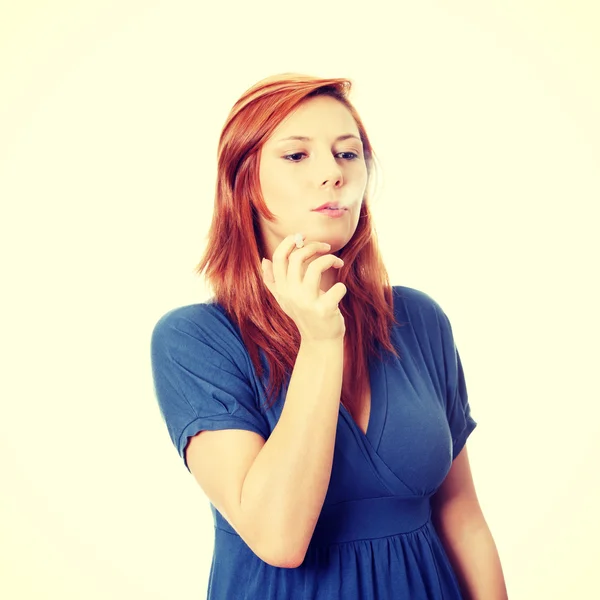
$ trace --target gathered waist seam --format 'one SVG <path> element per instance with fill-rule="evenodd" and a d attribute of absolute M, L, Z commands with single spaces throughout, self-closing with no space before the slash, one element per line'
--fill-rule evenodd
<path fill-rule="evenodd" d="M 375 541 L 384 540 L 390 538 L 400 538 L 414 534 L 419 532 L 431 523 L 431 519 L 430 519 L 415 529 L 410 531 L 374 537 L 370 537 L 341 541 L 321 542 L 311 543 L 309 547 L 318 548 L 323 548 L 333 546 L 339 546 L 361 542 Z"/>

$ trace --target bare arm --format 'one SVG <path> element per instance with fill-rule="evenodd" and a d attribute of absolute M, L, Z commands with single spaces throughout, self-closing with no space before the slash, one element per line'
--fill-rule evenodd
<path fill-rule="evenodd" d="M 507 600 L 508 596 L 497 548 L 478 501 L 471 473 L 466 445 L 453 462 L 450 472 L 432 499 L 433 517 L 434 523 L 457 575 L 465 599 L 474 600 Z"/>
<path fill-rule="evenodd" d="M 232 429 L 200 432 L 191 439 L 186 449 L 187 462 L 194 477 L 211 502 L 258 557 L 273 566 L 293 568 L 302 562 L 319 516 L 330 481 L 343 373 L 343 338 L 322 342 L 302 342 L 297 356 L 280 419 L 267 440 L 252 431 Z"/>
<path fill-rule="evenodd" d="M 316 241 L 303 246 L 295 241 L 296 236 L 290 235 L 281 242 L 273 254 L 273 260 L 263 259 L 263 281 L 278 303 L 299 329 L 301 341 L 279 421 L 267 441 L 254 432 L 236 430 L 204 432 L 195 436 L 189 446 L 188 463 L 197 480 L 213 504 L 257 555 L 269 564 L 282 567 L 295 567 L 302 563 L 323 505 L 331 476 L 343 376 L 345 323 L 338 306 L 348 289 L 338 281 L 325 293 L 320 288 L 322 272 L 334 267 L 340 268 L 344 262 L 332 254 L 316 255 L 329 252 L 331 246 Z"/>
<path fill-rule="evenodd" d="M 278 423 L 250 468 L 244 480 L 240 504 L 241 516 L 251 538 L 259 540 L 264 553 L 276 557 L 281 566 L 295 567 L 302 562 L 324 502 L 331 474 L 343 373 L 343 338 L 322 342 L 302 342 L 290 381 L 284 406 Z"/>

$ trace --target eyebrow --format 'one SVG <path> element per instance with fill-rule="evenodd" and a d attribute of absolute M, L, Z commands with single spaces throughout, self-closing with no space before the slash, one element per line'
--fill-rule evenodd
<path fill-rule="evenodd" d="M 303 136 L 289 136 L 291 137 L 284 138 L 277 140 L 277 143 L 290 140 L 310 141 L 314 138 Z M 362 140 L 357 136 L 353 134 L 344 134 L 337 137 L 335 141 L 341 141 L 352 138 L 356 139 L 362 142 Z"/>

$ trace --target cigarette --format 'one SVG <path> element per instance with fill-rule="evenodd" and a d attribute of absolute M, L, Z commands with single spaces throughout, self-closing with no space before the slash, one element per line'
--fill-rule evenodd
<path fill-rule="evenodd" d="M 303 237 L 302 234 L 299 233 L 295 235 L 295 243 L 297 248 L 302 248 L 304 245 Z"/>

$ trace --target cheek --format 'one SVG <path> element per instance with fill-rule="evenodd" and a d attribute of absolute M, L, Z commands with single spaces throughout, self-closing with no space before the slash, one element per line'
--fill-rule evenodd
<path fill-rule="evenodd" d="M 263 195 L 265 202 L 271 206 L 279 208 L 292 207 L 298 204 L 299 198 L 299 191 L 292 186 L 288 185 L 284 182 L 280 181 L 274 181 L 263 188 Z"/>
<path fill-rule="evenodd" d="M 366 165 L 363 161 L 361 163 L 353 165 L 353 170 L 347 173 L 354 183 L 359 186 L 362 185 L 366 185 L 368 178 L 368 173 Z"/>
<path fill-rule="evenodd" d="M 271 179 L 273 189 L 285 191 L 290 190 L 297 189 L 301 181 L 299 177 L 296 175 L 291 174 L 285 170 L 277 171 Z"/>
<path fill-rule="evenodd" d="M 266 187 L 262 189 L 262 193 L 264 201 L 269 210 L 277 215 L 278 220 L 287 222 L 301 217 L 306 212 L 307 202 L 307 195 L 301 192 L 298 185 L 294 186 L 280 180 L 266 182 Z"/>

